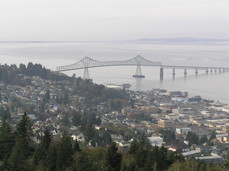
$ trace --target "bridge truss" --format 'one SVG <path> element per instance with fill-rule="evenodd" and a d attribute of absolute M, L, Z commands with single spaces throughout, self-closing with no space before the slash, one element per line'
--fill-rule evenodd
<path fill-rule="evenodd" d="M 141 75 L 142 75 L 141 70 L 141 66 L 162 66 L 162 63 L 160 62 L 156 62 L 148 60 L 139 55 L 135 57 L 128 60 L 118 61 L 100 61 L 94 60 L 88 57 L 86 57 L 81 60 L 80 61 L 73 64 L 64 66 L 60 66 L 56 68 L 56 71 L 66 71 L 75 70 L 84 69 L 84 71 L 83 78 L 88 79 L 89 79 L 89 75 L 88 68 L 102 67 L 111 66 L 137 66 L 136 74 Z"/>
<path fill-rule="evenodd" d="M 80 61 L 70 65 L 60 66 L 56 68 L 56 71 L 60 71 L 58 72 L 64 71 L 77 70 L 84 69 L 83 78 L 86 79 L 90 79 L 88 69 L 91 68 L 99 67 L 116 66 L 137 66 L 136 73 L 133 77 L 138 78 L 144 78 L 144 76 L 141 71 L 141 66 L 159 66 L 160 68 L 160 78 L 163 79 L 164 72 L 163 71 L 164 68 L 169 68 L 173 69 L 173 76 L 175 76 L 175 69 L 184 69 L 184 74 L 186 77 L 187 73 L 187 69 L 194 69 L 196 75 L 198 74 L 198 70 L 206 70 L 206 73 L 211 72 L 216 71 L 214 72 L 229 71 L 229 68 L 218 67 L 214 67 L 192 66 L 180 66 L 168 65 L 164 65 L 163 66 L 161 62 L 156 62 L 148 60 L 139 55 L 135 57 L 128 60 L 118 61 L 99 61 L 86 57 L 80 60 Z"/>

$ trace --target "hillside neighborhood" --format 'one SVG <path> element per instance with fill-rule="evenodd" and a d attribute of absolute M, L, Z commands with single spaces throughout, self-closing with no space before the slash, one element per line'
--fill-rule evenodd
<path fill-rule="evenodd" d="M 229 105 L 212 100 L 203 98 L 199 96 L 189 97 L 188 92 L 176 91 L 169 92 L 163 89 L 154 89 L 149 91 L 141 92 L 124 89 L 117 90 L 106 88 L 105 86 L 93 84 L 90 80 L 84 80 L 75 76 L 69 77 L 61 76 L 62 80 L 45 78 L 41 75 L 32 75 L 15 72 L 15 78 L 19 78 L 23 84 L 6 83 L 2 75 L 0 85 L 0 99 L 1 119 L 8 116 L 13 127 L 15 128 L 25 111 L 32 124 L 33 138 L 34 143 L 39 143 L 44 131 L 49 130 L 55 140 L 62 136 L 63 131 L 67 131 L 73 140 L 77 140 L 82 147 L 88 147 L 107 146 L 113 142 L 117 143 L 119 149 L 126 150 L 134 139 L 142 135 L 148 139 L 152 146 L 165 146 L 168 150 L 181 153 L 185 158 L 189 159 L 194 158 L 209 163 L 221 163 L 228 158 L 229 136 Z M 2 68 L 0 75 L 4 73 Z M 55 73 L 57 79 L 59 73 Z M 93 90 L 94 94 L 89 93 Z"/>

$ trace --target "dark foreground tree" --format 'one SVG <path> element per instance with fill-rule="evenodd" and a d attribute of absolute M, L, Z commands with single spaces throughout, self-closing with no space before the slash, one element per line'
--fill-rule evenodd
<path fill-rule="evenodd" d="M 58 143 L 52 143 L 49 148 L 47 156 L 47 163 L 45 167 L 46 167 L 48 171 L 56 170 L 57 157 L 58 153 L 57 151 L 58 149 Z"/>
<path fill-rule="evenodd" d="M 73 152 L 74 152 L 72 141 L 72 139 L 68 134 L 64 132 L 58 146 L 57 157 L 57 170 L 65 170 L 65 168 L 71 165 Z"/>
<path fill-rule="evenodd" d="M 41 140 L 40 144 L 38 144 L 34 154 L 34 164 L 38 165 L 40 161 L 41 162 L 45 165 L 47 164 L 47 156 L 51 142 L 52 142 L 52 138 L 51 133 L 47 130 L 44 131 L 44 135 L 41 139 Z"/>
<path fill-rule="evenodd" d="M 77 138 L 74 143 L 74 151 L 76 152 L 80 152 L 81 150 L 80 146 L 79 145 L 79 141 L 78 143 Z"/>
<path fill-rule="evenodd" d="M 170 171 L 228 171 L 228 169 L 226 169 L 218 165 L 208 165 L 201 161 L 193 160 L 186 160 L 182 162 L 178 161 L 171 165 L 171 167 L 167 170 Z"/>
<path fill-rule="evenodd" d="M 16 132 L 15 145 L 14 145 L 10 156 L 8 160 L 8 162 L 10 170 L 28 170 L 28 161 L 27 161 L 32 153 L 32 140 L 31 142 L 32 131 L 31 127 L 30 120 L 26 113 L 24 113 L 24 114 L 19 122 L 17 126 Z"/>
<path fill-rule="evenodd" d="M 109 148 L 108 146 L 106 157 L 106 163 L 109 171 L 119 171 L 121 167 L 122 154 L 118 152 L 118 147 L 117 147 L 115 142 L 113 142 Z"/>
<path fill-rule="evenodd" d="M 14 135 L 11 127 L 7 119 L 3 119 L 2 122 L 2 124 L 0 128 L 0 160 L 4 160 L 9 157 L 10 154 L 12 150 L 12 148 L 14 144 Z"/>

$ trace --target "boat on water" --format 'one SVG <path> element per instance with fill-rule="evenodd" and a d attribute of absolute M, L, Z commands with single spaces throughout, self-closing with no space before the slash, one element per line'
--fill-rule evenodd
<path fill-rule="evenodd" d="M 143 75 L 133 75 L 134 78 L 145 78 L 145 76 Z"/>
<path fill-rule="evenodd" d="M 114 84 L 106 84 L 104 85 L 108 88 L 122 89 L 125 88 L 123 89 L 128 89 L 132 86 L 129 84 L 118 85 Z"/>

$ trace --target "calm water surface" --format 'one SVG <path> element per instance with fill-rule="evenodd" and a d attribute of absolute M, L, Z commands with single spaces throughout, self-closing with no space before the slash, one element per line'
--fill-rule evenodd
<path fill-rule="evenodd" d="M 181 65 L 204 66 L 214 66 L 229 67 L 229 43 L 180 43 L 174 44 L 158 43 L 150 44 L 128 43 L 57 43 L 0 43 L 0 58 L 1 64 L 16 64 L 32 62 L 36 63 L 40 63 L 46 67 L 55 70 L 56 67 L 60 65 L 66 65 L 74 63 L 86 56 L 90 57 L 96 60 L 125 60 L 140 55 L 152 61 L 159 61 L 166 65 Z M 153 88 L 162 88 L 170 90 L 183 90 L 188 91 L 190 96 L 198 95 L 227 103 L 229 104 L 229 73 L 209 73 L 207 76 L 204 71 L 200 71 L 198 76 L 195 75 L 193 70 L 188 70 L 188 76 L 184 78 L 183 70 L 176 70 L 176 76 L 173 80 L 171 69 L 164 69 L 164 80 L 160 82 L 159 75 L 159 67 L 142 67 L 142 71 L 146 78 L 141 80 L 140 90 L 150 90 Z M 135 73 L 136 67 L 128 67 L 122 66 L 120 67 L 113 67 L 95 68 L 89 69 L 90 75 L 94 82 L 104 84 L 112 83 L 117 84 L 121 84 L 128 83 L 132 85 L 132 89 L 136 89 L 136 80 L 131 76 Z M 78 76 L 82 76 L 84 70 L 79 70 L 75 71 L 64 72 L 70 76 L 74 73 Z"/>

